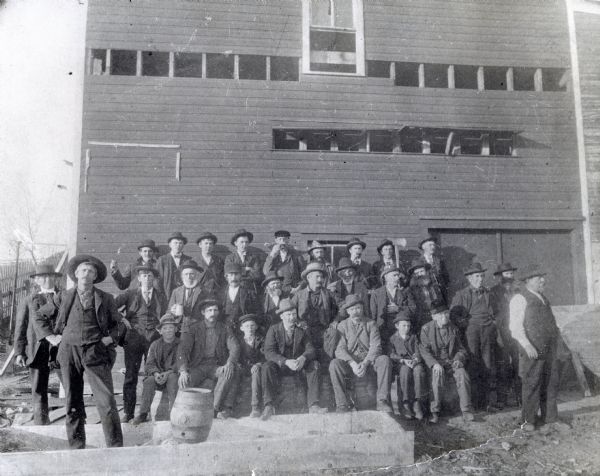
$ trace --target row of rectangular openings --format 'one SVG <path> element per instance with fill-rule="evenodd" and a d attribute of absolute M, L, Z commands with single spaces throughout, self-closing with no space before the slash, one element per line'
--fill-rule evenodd
<path fill-rule="evenodd" d="M 469 130 L 459 130 L 444 128 L 407 127 L 400 129 L 358 130 L 277 129 L 273 129 L 273 150 L 329 151 L 358 152 L 402 153 L 460 155 L 511 156 L 516 154 L 514 145 L 515 133 L 511 131 Z"/>
<path fill-rule="evenodd" d="M 170 73 L 170 53 L 163 52 L 142 51 L 138 65 L 138 52 L 134 50 L 114 50 L 92 49 L 90 53 L 91 59 L 90 74 L 95 75 L 103 74 L 133 76 L 138 75 L 138 67 L 140 76 L 157 76 L 168 77 Z M 207 53 L 208 54 L 182 52 L 173 54 L 173 77 L 184 77 L 228 79 L 234 79 L 235 73 L 235 55 L 231 54 Z M 270 81 L 299 81 L 299 58 L 274 56 L 270 57 L 259 55 L 238 55 L 238 79 L 267 80 L 267 62 L 269 57 Z"/>

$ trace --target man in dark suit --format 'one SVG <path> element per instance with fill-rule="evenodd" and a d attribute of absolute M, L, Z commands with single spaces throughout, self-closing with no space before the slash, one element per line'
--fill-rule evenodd
<path fill-rule="evenodd" d="M 134 271 L 132 275 L 132 272 L 137 266 L 156 267 L 156 261 L 155 256 L 158 251 L 154 240 L 148 239 L 142 241 L 138 247 L 139 257 L 133 264 L 126 267 L 123 273 L 119 270 L 117 260 L 111 260 L 110 265 L 110 273 L 115 283 L 119 290 L 124 290 L 131 286 L 131 288 L 135 289 L 139 286 Z"/>
<path fill-rule="evenodd" d="M 50 361 L 55 360 L 57 348 L 62 336 L 54 334 L 53 330 L 57 315 L 56 308 L 52 306 L 52 312 L 47 316 L 38 315 L 39 309 L 56 298 L 59 291 L 56 287 L 56 279 L 63 275 L 55 272 L 52 265 L 38 265 L 31 277 L 39 289 L 28 296 L 20 305 L 17 313 L 14 342 L 14 349 L 17 364 L 29 367 L 33 405 L 33 420 L 35 425 L 46 425 L 50 424 L 48 413 L 48 386 L 49 376 L 53 366 Z"/>
<path fill-rule="evenodd" d="M 283 291 L 282 286 L 283 278 L 274 272 L 271 272 L 266 275 L 265 280 L 261 283 L 264 289 L 263 312 L 263 316 L 264 318 L 260 325 L 265 329 L 265 334 L 269 327 L 280 322 L 280 318 L 277 313 L 281 300 L 289 298 L 289 294 Z"/>
<path fill-rule="evenodd" d="M 372 268 L 373 279 L 377 281 L 376 287 L 378 287 L 385 283 L 380 279 L 382 271 L 387 268 L 396 267 L 396 264 L 394 260 L 394 253 L 395 245 L 390 239 L 385 239 L 377 246 L 377 251 L 380 256 L 379 260 L 373 263 Z"/>
<path fill-rule="evenodd" d="M 310 413 L 323 413 L 327 411 L 319 406 L 319 363 L 315 360 L 316 353 L 308 334 L 301 327 L 297 327 L 298 315 L 295 305 L 286 299 L 281 301 L 278 312 L 281 318 L 281 322 L 270 327 L 266 337 L 264 351 L 267 362 L 262 366 L 262 381 L 264 409 L 261 418 L 265 421 L 275 414 L 274 402 L 277 391 L 280 386 L 280 378 L 285 375 L 298 375 L 306 382 L 307 390 L 307 401 Z"/>
<path fill-rule="evenodd" d="M 431 266 L 428 271 L 433 281 L 440 289 L 447 303 L 447 289 L 450 281 L 448 272 L 444 261 L 438 253 L 439 247 L 439 243 L 437 237 L 428 236 L 419 243 L 419 249 L 421 250 L 424 261 Z"/>
<path fill-rule="evenodd" d="M 183 249 L 189 240 L 180 232 L 173 232 L 167 241 L 171 252 L 167 254 L 159 257 L 156 264 L 156 268 L 159 274 L 158 287 L 169 301 L 174 289 L 182 285 L 180 273 L 183 264 L 192 259 L 191 257 L 184 254 Z"/>
<path fill-rule="evenodd" d="M 440 288 L 434 281 L 429 271 L 432 267 L 421 258 L 413 259 L 412 265 L 408 272 L 410 279 L 410 290 L 416 306 L 415 318 L 413 324 L 414 331 L 418 333 L 423 325 L 431 321 L 431 312 L 432 304 L 439 301 L 445 301 L 445 297 Z"/>
<path fill-rule="evenodd" d="M 226 419 L 231 416 L 240 375 L 238 365 L 240 354 L 240 347 L 237 339 L 229 330 L 219 317 L 219 309 L 217 300 L 208 299 L 202 302 L 202 319 L 184 322 L 182 329 L 178 352 L 179 388 L 200 387 L 206 379 L 217 381 L 214 390 L 214 410 L 217 418 Z"/>
<path fill-rule="evenodd" d="M 125 423 L 133 420 L 136 403 L 136 391 L 139 372 L 142 360 L 147 354 L 150 344 L 160 336 L 157 330 L 161 316 L 167 311 L 167 304 L 165 298 L 158 289 L 154 288 L 154 283 L 159 274 L 153 267 L 139 266 L 134 269 L 139 286 L 136 290 L 129 290 L 116 297 L 116 304 L 119 309 L 124 308 L 125 317 L 131 326 L 126 335 L 123 343 L 126 372 L 123 387 L 124 415 L 121 421 Z"/>
<path fill-rule="evenodd" d="M 200 283 L 205 290 L 214 294 L 218 292 L 226 283 L 224 276 L 224 261 L 218 256 L 214 254 L 214 248 L 218 240 L 216 236 L 210 232 L 205 232 L 198 238 L 196 242 L 201 252 L 198 262 L 199 265 L 204 271 L 200 278 Z"/>
<path fill-rule="evenodd" d="M 111 295 L 93 286 L 106 278 L 107 270 L 103 263 L 97 258 L 87 255 L 75 255 L 68 264 L 68 273 L 70 278 L 77 283 L 76 287 L 65 292 L 61 302 L 54 333 L 63 335 L 57 358 L 60 365 L 66 396 L 66 430 L 70 448 L 85 448 L 85 407 L 83 397 L 84 381 L 83 377 L 85 372 L 92 391 L 101 420 L 107 447 L 123 446 L 123 437 L 114 395 L 111 370 L 116 357 L 115 347 L 118 340 L 118 325 L 122 318 Z"/>
<path fill-rule="evenodd" d="M 323 245 L 316 240 L 314 240 L 307 251 L 309 258 L 310 263 L 314 262 L 319 263 L 323 266 L 324 270 L 324 274 L 325 280 L 324 284 L 326 285 L 331 282 L 335 279 L 335 268 L 331 263 L 327 261 L 326 256 L 329 250 Z"/>
<path fill-rule="evenodd" d="M 168 310 L 178 318 L 182 318 L 184 322 L 191 320 L 201 320 L 202 318 L 200 306 L 202 301 L 212 295 L 205 291 L 200 284 L 200 278 L 203 271 L 194 260 L 187 260 L 181 267 L 181 277 L 182 285 L 174 290 L 169 301 Z"/>
<path fill-rule="evenodd" d="M 273 271 L 283 278 L 282 286 L 284 291 L 289 292 L 297 288 L 301 281 L 301 273 L 305 266 L 301 253 L 294 249 L 289 243 L 291 235 L 289 231 L 285 230 L 279 230 L 274 233 L 275 242 L 271 249 L 269 254 L 266 259 L 263 268 L 263 272 L 265 275 Z"/>
<path fill-rule="evenodd" d="M 227 263 L 224 268 L 225 272 L 225 277 L 228 283 L 226 287 L 222 289 L 218 295 L 219 304 L 222 311 L 222 318 L 231 330 L 239 328 L 238 318 L 243 315 L 256 313 L 257 309 L 257 305 L 256 296 L 251 288 L 242 286 L 241 283 L 242 271 L 239 265 L 234 263 Z"/>
<path fill-rule="evenodd" d="M 236 231 L 232 237 L 231 244 L 236 248 L 232 253 L 226 256 L 225 261 L 225 265 L 232 264 L 238 265 L 241 269 L 242 286 L 251 289 L 256 296 L 263 277 L 260 257 L 250 251 L 249 246 L 253 240 L 253 234 L 245 229 L 241 229 Z"/>
<path fill-rule="evenodd" d="M 465 367 L 468 354 L 462 343 L 459 329 L 449 321 L 449 311 L 444 301 L 434 303 L 431 311 L 433 320 L 422 326 L 420 337 L 421 343 L 420 351 L 425 364 L 431 371 L 432 381 L 431 415 L 430 422 L 437 424 L 441 410 L 442 399 L 445 389 L 447 378 L 452 377 L 457 388 L 461 410 L 465 421 L 471 421 L 475 418 L 472 413 L 470 379 Z"/>
<path fill-rule="evenodd" d="M 351 262 L 355 265 L 357 280 L 365 282 L 364 283 L 369 289 L 376 286 L 372 274 L 372 268 L 371 264 L 364 260 L 362 257 L 364 250 L 367 246 L 365 242 L 354 236 L 346 245 L 346 249 L 350 258 Z"/>
<path fill-rule="evenodd" d="M 340 321 L 348 317 L 346 311 L 341 308 L 347 296 L 351 294 L 356 294 L 360 296 L 363 302 L 363 309 L 367 317 L 369 317 L 369 293 L 364 281 L 358 279 L 355 266 L 350 259 L 346 257 L 342 257 L 339 262 L 336 271 L 340 279 L 333 283 L 329 283 L 327 287 L 334 295 L 338 308 L 338 318 Z"/>

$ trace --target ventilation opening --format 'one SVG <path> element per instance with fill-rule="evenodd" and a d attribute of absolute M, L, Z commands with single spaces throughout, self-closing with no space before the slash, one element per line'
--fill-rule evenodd
<path fill-rule="evenodd" d="M 395 67 L 396 74 L 395 85 L 399 86 L 414 87 L 419 87 L 419 63 L 407 62 L 396 62 Z"/>
<path fill-rule="evenodd" d="M 142 76 L 169 76 L 169 53 L 165 52 L 160 52 L 142 51 Z"/>
<path fill-rule="evenodd" d="M 423 132 L 421 128 L 409 127 L 403 129 L 400 132 L 400 143 L 402 152 L 413 153 L 423 153 Z"/>
<path fill-rule="evenodd" d="M 206 56 L 206 72 L 207 78 L 229 79 L 233 79 L 234 75 L 234 56 L 232 55 L 207 53 Z"/>
<path fill-rule="evenodd" d="M 424 64 L 425 87 L 436 88 L 448 88 L 448 65 L 434 64 Z"/>
<path fill-rule="evenodd" d="M 394 132 L 390 130 L 370 130 L 369 133 L 369 150 L 372 152 L 381 152 L 386 153 L 393 152 L 394 148 Z"/>
<path fill-rule="evenodd" d="M 390 78 L 390 62 L 388 61 L 369 60 L 367 63 L 367 76 L 371 77 L 384 78 Z"/>
<path fill-rule="evenodd" d="M 513 75 L 514 91 L 531 91 L 535 90 L 535 78 L 534 80 L 536 69 L 534 68 L 527 68 L 515 67 L 513 70 Z"/>
<path fill-rule="evenodd" d="M 477 66 L 461 65 L 455 65 L 454 67 L 455 89 L 478 89 L 478 83 L 477 76 L 478 68 Z"/>
<path fill-rule="evenodd" d="M 507 68 L 497 67 L 484 67 L 484 89 L 489 90 L 506 90 L 507 88 L 506 80 L 507 74 Z"/>
<path fill-rule="evenodd" d="M 175 53 L 174 60 L 174 75 L 177 77 L 189 77 L 202 78 L 202 53 Z"/>
<path fill-rule="evenodd" d="M 137 51 L 129 50 L 111 50 L 111 66 L 110 75 L 125 75 L 136 76 Z"/>
<path fill-rule="evenodd" d="M 266 80 L 266 56 L 258 55 L 239 55 L 239 79 L 258 80 Z"/>
<path fill-rule="evenodd" d="M 291 57 L 271 56 L 270 63 L 271 72 L 270 77 L 272 81 L 298 81 L 299 77 L 299 62 L 298 58 Z"/>
<path fill-rule="evenodd" d="M 542 68 L 542 75 L 543 91 L 567 91 L 568 78 L 569 78 L 567 70 L 559 68 Z"/>

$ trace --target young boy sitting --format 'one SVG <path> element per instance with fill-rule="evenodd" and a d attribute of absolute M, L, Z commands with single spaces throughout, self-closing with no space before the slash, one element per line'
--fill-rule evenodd
<path fill-rule="evenodd" d="M 257 322 L 257 316 L 253 314 L 247 314 L 239 317 L 239 327 L 242 334 L 240 339 L 240 363 L 243 375 L 250 375 L 251 379 L 251 402 L 252 410 L 250 415 L 253 419 L 261 416 L 260 401 L 262 395 L 261 376 L 261 366 L 266 361 L 263 351 L 264 340 L 257 332 L 258 327 Z"/>
<path fill-rule="evenodd" d="M 427 397 L 427 383 L 426 374 L 419 348 L 419 343 L 416 335 L 410 333 L 411 329 L 411 321 L 409 316 L 404 310 L 400 310 L 393 321 L 396 331 L 391 337 L 388 346 L 388 354 L 393 364 L 395 373 L 399 376 L 398 383 L 398 405 L 402 404 L 402 413 L 407 420 L 414 417 L 419 420 L 423 419 L 422 401 Z"/>
<path fill-rule="evenodd" d="M 169 402 L 169 415 L 173 406 L 178 390 L 177 353 L 179 341 L 175 334 L 178 328 L 178 319 L 169 312 L 161 317 L 157 330 L 162 337 L 154 341 L 149 348 L 145 366 L 146 376 L 143 382 L 142 401 L 139 413 L 134 419 L 132 424 L 136 425 L 149 420 L 150 409 L 156 390 L 167 391 Z"/>

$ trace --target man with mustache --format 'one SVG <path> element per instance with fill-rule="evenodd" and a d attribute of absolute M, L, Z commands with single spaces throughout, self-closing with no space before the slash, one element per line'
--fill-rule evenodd
<path fill-rule="evenodd" d="M 291 233 L 286 230 L 279 230 L 274 233 L 275 242 L 270 252 L 265 261 L 263 268 L 263 272 L 266 276 L 269 272 L 273 271 L 283 278 L 282 286 L 284 291 L 290 292 L 300 284 L 301 280 L 301 273 L 305 266 L 304 261 L 300 253 L 293 248 L 290 244 Z"/>
<path fill-rule="evenodd" d="M 384 269 L 397 266 L 394 260 L 394 243 L 388 239 L 384 239 L 377 248 L 377 251 L 380 256 L 380 260 L 376 261 L 372 266 L 372 272 L 373 276 L 377 281 L 377 287 L 385 283 L 381 280 L 381 274 Z"/>
<path fill-rule="evenodd" d="M 198 238 L 196 242 L 201 252 L 198 262 L 199 265 L 204 271 L 200 279 L 200 283 L 205 290 L 210 293 L 216 293 L 226 284 L 224 276 L 224 261 L 218 256 L 214 254 L 214 249 L 218 239 L 212 232 L 205 232 Z"/>
<path fill-rule="evenodd" d="M 374 286 L 372 272 L 372 265 L 366 261 L 361 257 L 367 245 L 365 242 L 354 236 L 346 245 L 346 249 L 349 255 L 351 262 L 355 265 L 356 271 L 357 279 L 364 282 L 365 286 L 369 289 Z"/>
<path fill-rule="evenodd" d="M 173 232 L 167 240 L 170 249 L 170 253 L 159 257 L 156 264 L 156 268 L 159 274 L 158 287 L 165 296 L 168 301 L 174 289 L 182 285 L 181 278 L 181 266 L 186 262 L 193 258 L 184 254 L 183 249 L 189 240 L 180 232 Z"/>
<path fill-rule="evenodd" d="M 110 270 L 111 276 L 119 290 L 124 290 L 130 287 L 133 289 L 137 289 L 138 285 L 137 276 L 133 271 L 137 266 L 156 267 L 156 261 L 155 257 L 158 251 L 154 240 L 148 239 L 142 241 L 138 247 L 139 256 L 133 265 L 127 267 L 123 273 L 119 270 L 117 260 L 111 260 L 110 265 Z"/>
<path fill-rule="evenodd" d="M 218 295 L 219 304 L 222 311 L 222 318 L 230 330 L 234 332 L 238 329 L 239 325 L 238 318 L 243 315 L 256 313 L 257 307 L 256 295 L 251 288 L 242 286 L 242 269 L 237 263 L 226 263 L 224 269 L 227 286 L 222 289 Z"/>
<path fill-rule="evenodd" d="M 211 295 L 204 290 L 200 284 L 200 278 L 203 271 L 194 260 L 190 260 L 181 265 L 181 278 L 182 285 L 174 290 L 169 301 L 168 308 L 172 314 L 181 319 L 185 322 L 198 320 L 202 319 L 200 308 L 200 304 L 202 300 L 207 298 Z"/>
<path fill-rule="evenodd" d="M 340 259 L 336 272 L 340 279 L 334 283 L 329 283 L 328 288 L 333 294 L 339 309 L 338 318 L 342 320 L 348 317 L 346 311 L 341 308 L 347 296 L 352 294 L 356 294 L 360 296 L 363 302 L 363 311 L 368 318 L 369 305 L 369 297 L 368 290 L 364 282 L 357 279 L 355 266 L 346 256 Z"/>
<path fill-rule="evenodd" d="M 225 267 L 229 264 L 238 265 L 241 271 L 241 283 L 243 287 L 251 289 L 256 295 L 261 282 L 263 278 L 262 269 L 260 258 L 249 249 L 249 245 L 253 242 L 254 237 L 252 233 L 244 229 L 238 229 L 231 238 L 231 245 L 235 247 L 235 250 L 225 258 Z"/>
<path fill-rule="evenodd" d="M 422 326 L 432 320 L 431 311 L 433 303 L 442 301 L 445 302 L 443 294 L 441 290 L 437 284 L 433 282 L 429 273 L 430 265 L 421 258 L 413 260 L 411 268 L 409 268 L 409 275 L 411 279 L 410 289 L 416 306 L 416 310 L 414 322 L 414 331 L 418 334 Z"/>
<path fill-rule="evenodd" d="M 447 289 L 449 282 L 449 275 L 445 263 L 440 256 L 438 252 L 439 248 L 439 240 L 435 237 L 429 236 L 421 241 L 419 244 L 419 248 L 422 252 L 422 256 L 425 262 L 430 265 L 429 273 L 434 283 L 438 285 L 447 303 Z"/>
<path fill-rule="evenodd" d="M 326 285 L 331 282 L 335 279 L 335 270 L 332 264 L 327 261 L 325 257 L 326 256 L 327 248 L 323 245 L 318 242 L 319 241 L 313 240 L 308 250 L 309 258 L 309 262 L 316 262 L 321 264 L 324 268 L 325 284 Z"/>
<path fill-rule="evenodd" d="M 283 277 L 272 271 L 267 274 L 262 284 L 264 290 L 263 310 L 264 322 L 261 323 L 261 327 L 265 328 L 265 332 L 272 325 L 281 321 L 278 313 L 277 313 L 281 300 L 289 298 L 289 294 L 283 291 L 282 286 Z"/>

